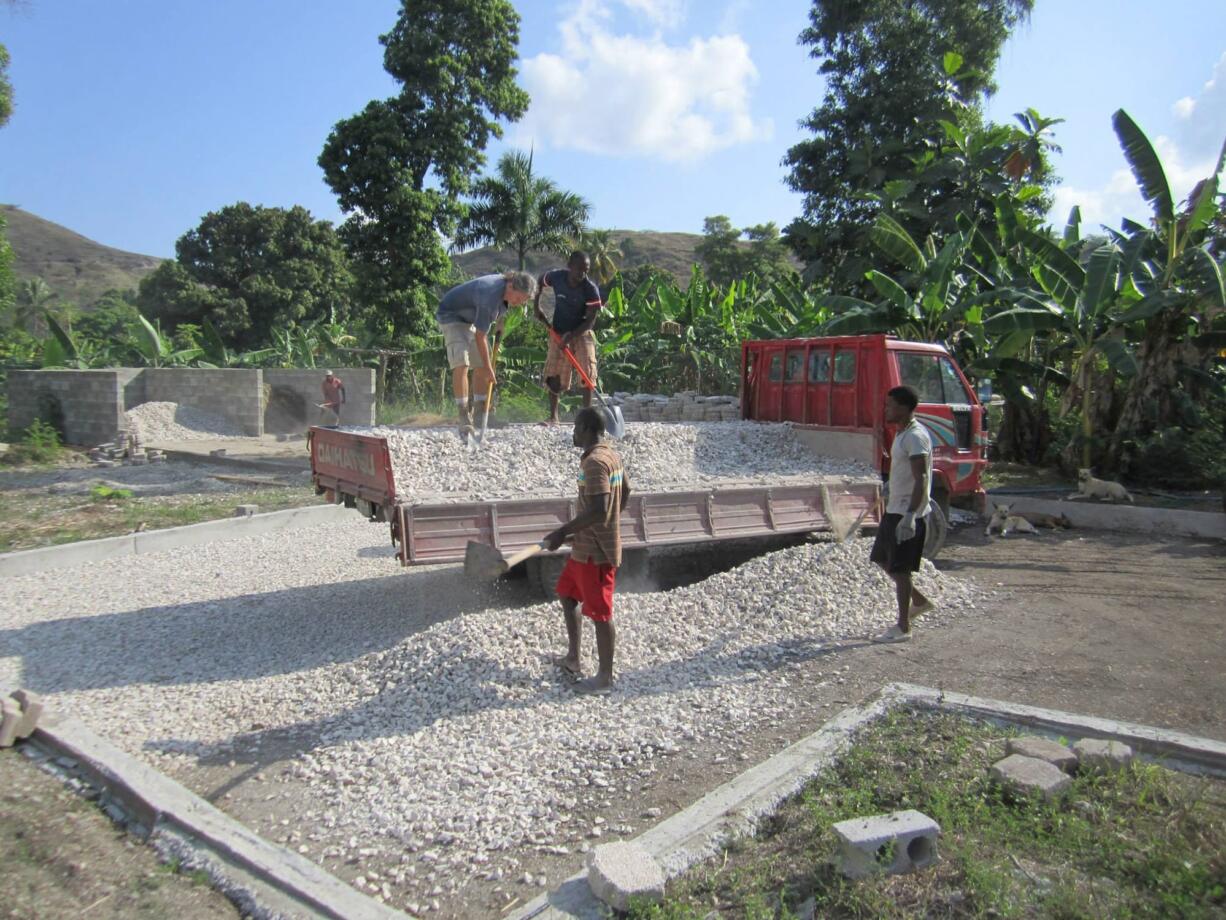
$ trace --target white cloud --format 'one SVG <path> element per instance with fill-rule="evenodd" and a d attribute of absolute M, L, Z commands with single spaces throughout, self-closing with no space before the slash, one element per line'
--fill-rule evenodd
<path fill-rule="evenodd" d="M 751 10 L 750 0 L 729 0 L 721 16 L 719 30 L 720 34 L 732 34 L 738 32 L 742 16 Z"/>
<path fill-rule="evenodd" d="M 1197 97 L 1186 96 L 1173 103 L 1171 111 L 1176 120 L 1176 138 L 1160 135 L 1153 139 L 1153 145 L 1162 163 L 1170 189 L 1177 205 L 1185 199 L 1197 182 L 1211 174 L 1226 136 L 1226 53 L 1223 53 Z M 1062 224 L 1073 205 L 1080 205 L 1084 224 L 1091 227 L 1101 224 L 1117 228 L 1122 217 L 1143 223 L 1150 221 L 1151 208 L 1144 202 L 1130 170 L 1126 166 L 1115 171 L 1103 186 L 1096 188 L 1083 188 L 1064 184 L 1054 191 L 1051 220 Z"/>
<path fill-rule="evenodd" d="M 685 19 L 688 4 L 686 0 L 622 0 L 627 7 L 643 15 L 650 21 L 661 26 L 671 28 L 680 25 Z"/>
<path fill-rule="evenodd" d="M 1177 139 L 1181 148 L 1191 156 L 1217 156 L 1226 137 L 1226 53 L 1223 53 L 1215 65 L 1209 80 L 1205 83 L 1197 97 L 1185 97 L 1174 104 L 1174 110 L 1180 121 L 1177 130 Z"/>
<path fill-rule="evenodd" d="M 603 0 L 581 0 L 559 26 L 560 47 L 556 52 L 539 54 L 522 62 L 523 83 L 533 99 L 529 113 L 512 132 L 511 141 L 525 146 L 531 142 L 596 153 L 655 157 L 670 161 L 696 160 L 720 149 L 769 137 L 773 129 L 771 121 L 754 119 L 750 107 L 750 90 L 759 77 L 746 43 L 738 34 L 689 39 L 685 44 L 667 44 L 660 35 L 615 34 L 610 27 L 613 12 Z M 649 16 L 667 16 L 684 5 L 676 0 L 622 0 L 627 5 Z"/>
<path fill-rule="evenodd" d="M 1115 171 L 1104 185 L 1098 188 L 1081 188 L 1069 185 L 1061 185 L 1054 190 L 1051 218 L 1056 224 L 1062 224 L 1073 205 L 1081 206 L 1083 228 L 1097 227 L 1100 223 L 1115 228 L 1119 227 L 1121 218 L 1126 217 L 1138 223 L 1148 223 L 1153 210 L 1143 199 L 1130 169 L 1124 167 Z M 1153 145 L 1162 163 L 1169 187 L 1177 204 L 1185 199 L 1197 182 L 1209 175 L 1216 164 L 1216 157 L 1209 157 L 1188 162 L 1174 141 L 1164 135 L 1153 140 Z"/>
<path fill-rule="evenodd" d="M 1172 106 L 1172 112 L 1178 119 L 1185 120 L 1191 117 L 1195 110 L 1196 106 L 1196 100 L 1188 95 L 1175 102 Z"/>

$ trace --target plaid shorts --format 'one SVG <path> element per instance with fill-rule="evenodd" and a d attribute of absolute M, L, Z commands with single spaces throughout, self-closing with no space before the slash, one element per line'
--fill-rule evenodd
<path fill-rule="evenodd" d="M 542 378 L 559 377 L 562 391 L 570 390 L 572 386 L 572 376 L 576 376 L 573 366 L 562 351 L 561 346 L 550 336 L 548 350 Z M 591 381 L 595 384 L 597 377 L 596 344 L 593 332 L 589 331 L 579 336 L 574 342 L 570 350 Z"/>

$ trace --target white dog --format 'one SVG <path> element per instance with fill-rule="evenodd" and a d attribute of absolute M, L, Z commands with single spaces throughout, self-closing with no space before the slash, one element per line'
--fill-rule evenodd
<path fill-rule="evenodd" d="M 1080 490 L 1069 498 L 1096 498 L 1100 500 L 1115 502 L 1122 501 L 1134 503 L 1133 498 L 1121 484 L 1117 482 L 1098 479 L 1093 476 L 1090 469 L 1079 469 L 1078 481 Z"/>
<path fill-rule="evenodd" d="M 1011 506 L 1001 504 L 995 506 L 984 535 L 989 537 L 995 529 L 1002 538 L 1011 532 L 1029 534 L 1038 534 L 1036 527 L 1023 517 L 1009 513 Z"/>

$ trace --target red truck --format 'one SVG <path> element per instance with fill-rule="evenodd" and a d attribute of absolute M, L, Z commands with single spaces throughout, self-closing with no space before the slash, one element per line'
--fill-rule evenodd
<path fill-rule="evenodd" d="M 912 386 L 920 397 L 916 417 L 927 427 L 933 441 L 933 498 L 947 515 L 951 505 L 982 513 L 987 500 L 982 481 L 989 446 L 987 411 L 952 356 L 941 345 L 912 342 L 883 334 L 779 340 L 746 341 L 742 345 L 741 405 L 743 418 L 764 421 L 788 421 L 819 436 L 828 454 L 836 444 L 842 454 L 867 460 L 886 477 L 893 434 L 883 423 L 883 406 L 887 390 L 902 384 Z"/>

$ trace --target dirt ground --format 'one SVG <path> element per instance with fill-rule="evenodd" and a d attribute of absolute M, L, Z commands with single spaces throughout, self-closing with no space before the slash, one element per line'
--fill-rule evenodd
<path fill-rule="evenodd" d="M 3 866 L 4 894 L 0 907 L 0 917 L 35 920 L 70 917 L 125 918 L 238 918 L 238 910 L 203 879 L 160 864 L 156 853 L 115 828 L 110 819 L 87 800 L 67 790 L 61 780 L 46 774 L 14 749 L 0 751 L 0 861 Z"/>
<path fill-rule="evenodd" d="M 906 681 L 959 692 L 1160 726 L 1226 740 L 1226 696 L 1220 675 L 1226 656 L 1226 544 L 1212 541 L 1177 540 L 1079 530 L 988 540 L 977 526 L 963 526 L 953 534 L 938 564 L 943 570 L 997 591 L 996 596 L 977 610 L 941 624 L 917 624 L 915 640 L 907 645 L 881 646 L 855 641 L 812 649 L 789 667 L 788 679 L 796 694 L 795 714 L 788 721 L 762 727 L 745 747 L 735 752 L 699 744 L 662 763 L 650 780 L 628 793 L 605 789 L 582 804 L 583 817 L 631 827 L 634 835 L 646 829 L 645 810 L 657 806 L 667 816 L 691 804 L 703 794 L 812 731 L 845 706 L 858 703 L 891 681 Z M 254 768 L 250 762 L 201 766 L 179 779 L 255 829 L 283 821 L 290 842 L 296 844 L 293 819 L 310 805 L 287 774 L 291 761 L 270 762 L 265 755 Z M 541 892 L 513 880 L 473 883 L 431 916 L 475 918 L 495 917 Z M 552 886 L 582 868 L 576 840 L 567 856 L 525 851 L 517 872 L 547 875 Z M 347 881 L 374 866 L 328 866 Z M 270 780 L 286 795 L 272 802 L 266 794 Z"/>

